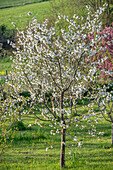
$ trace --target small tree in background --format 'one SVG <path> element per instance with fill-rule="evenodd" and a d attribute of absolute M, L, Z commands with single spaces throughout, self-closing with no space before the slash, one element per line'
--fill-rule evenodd
<path fill-rule="evenodd" d="M 113 83 L 103 84 L 99 83 L 98 80 L 95 80 L 93 85 L 92 87 L 93 91 L 92 96 L 90 93 L 90 97 L 94 99 L 93 100 L 89 105 L 90 109 L 89 108 L 90 116 L 92 115 L 96 116 L 96 119 L 100 119 L 100 117 L 105 119 L 106 121 L 110 122 L 112 127 L 111 130 L 111 144 L 113 147 Z M 92 109 L 92 105 L 95 105 L 94 109 L 93 107 Z M 100 78 L 99 76 L 98 78 Z"/>
<path fill-rule="evenodd" d="M 19 31 L 17 37 L 18 35 L 18 44 L 12 46 L 17 49 L 14 53 L 13 62 L 13 66 L 14 70 L 10 74 L 13 80 L 8 82 L 8 85 L 12 87 L 14 91 L 12 93 L 13 98 L 18 101 L 23 102 L 23 98 L 18 96 L 22 91 L 26 91 L 30 92 L 30 110 L 35 117 L 38 123 L 41 121 L 49 121 L 54 122 L 54 125 L 58 125 L 61 132 L 61 149 L 60 166 L 61 168 L 65 166 L 65 153 L 66 131 L 71 122 L 76 122 L 76 112 L 74 108 L 77 99 L 82 99 L 84 93 L 88 91 L 88 86 L 93 80 L 95 75 L 96 69 L 95 63 L 90 64 L 92 56 L 102 49 L 98 46 L 94 46 L 95 42 L 97 43 L 102 39 L 101 35 L 97 34 L 100 29 L 102 24 L 99 20 L 99 16 L 105 8 L 102 8 L 93 15 L 88 7 L 88 16 L 85 23 L 78 25 L 78 21 L 82 20 L 85 18 L 74 15 L 72 20 L 69 19 L 68 16 L 58 16 L 54 26 L 48 26 L 49 23 L 47 19 L 43 24 L 39 24 L 36 19 L 31 22 L 25 31 Z M 87 35 L 96 33 L 93 40 L 89 39 Z M 24 110 L 23 114 L 28 114 L 28 110 Z M 70 101 L 70 107 L 68 106 Z M 40 111 L 40 114 L 36 113 Z"/>
<path fill-rule="evenodd" d="M 101 42 L 100 41 L 102 48 L 105 47 L 106 47 L 106 49 L 104 53 L 103 54 L 103 50 L 102 49 L 99 55 L 100 58 L 103 58 L 106 54 L 107 58 L 104 62 L 103 64 L 100 64 L 99 69 L 104 71 L 101 71 L 102 76 L 100 77 L 104 80 L 101 81 L 108 82 L 106 83 L 113 81 L 113 27 L 106 27 L 106 25 L 101 34 L 103 37 L 104 37 Z M 104 35 L 105 35 L 106 35 L 105 38 Z M 110 73 L 111 71 L 111 75 Z"/>
<path fill-rule="evenodd" d="M 95 112 L 95 109 L 91 109 L 93 114 L 100 115 L 107 121 L 109 121 L 112 125 L 111 131 L 112 137 L 111 145 L 113 146 L 113 28 L 111 27 L 105 27 L 100 34 L 103 36 L 102 40 L 97 44 L 94 46 L 99 45 L 101 46 L 101 49 L 99 53 L 92 57 L 92 62 L 93 62 L 97 63 L 96 68 L 97 66 L 97 70 L 95 73 L 95 78 L 93 81 L 92 87 L 91 87 L 93 92 L 92 94 L 90 93 L 91 98 L 95 99 L 91 102 L 91 106 L 93 102 L 93 104 L 96 104 L 98 112 Z M 100 62 L 97 61 L 100 59 Z M 92 36 L 92 38 L 90 37 L 92 40 L 93 38 Z M 105 47 L 107 48 L 102 48 Z"/>
<path fill-rule="evenodd" d="M 3 154 L 5 149 L 10 145 L 13 140 L 14 136 L 16 130 L 21 130 L 21 127 L 18 126 L 18 122 L 20 122 L 22 126 L 21 119 L 21 113 L 24 109 L 25 103 L 27 98 L 24 97 L 20 95 L 16 96 L 14 95 L 14 91 L 13 87 L 10 87 L 6 85 L 8 84 L 4 84 L 5 86 L 4 88 L 2 84 L 0 84 L 0 158 L 2 154 Z M 23 100 L 22 101 L 22 102 L 19 101 Z M 8 92 L 5 92 L 6 91 Z"/>
<path fill-rule="evenodd" d="M 92 9 L 92 10 L 97 11 L 101 6 L 102 8 L 103 4 L 107 3 L 107 5 L 104 12 L 102 16 L 102 20 L 104 25 L 111 26 L 111 24 L 113 20 L 112 21 L 113 15 L 113 1 L 111 0 L 84 0 L 86 1 L 82 0 L 79 0 L 79 3 L 83 5 L 80 6 L 83 6 L 83 10 L 85 5 L 90 5 Z"/>
<path fill-rule="evenodd" d="M 4 97 L 4 89 L 1 84 L 0 93 L 0 157 L 3 154 L 4 150 L 8 147 L 7 142 L 12 137 L 14 133 L 14 130 L 12 130 L 12 126 L 14 122 L 15 117 L 17 117 L 17 113 L 15 112 L 14 111 L 13 109 L 15 104 L 14 100 L 11 99 L 10 96 L 9 97 L 7 92 L 7 99 L 5 95 Z M 16 108 L 15 110 L 16 112 Z"/>
<path fill-rule="evenodd" d="M 99 79 L 100 83 L 105 84 L 103 83 L 108 83 L 112 82 L 113 74 L 113 27 L 106 27 L 106 25 L 104 29 L 101 29 L 101 32 L 99 33 L 102 37 L 102 38 L 97 44 L 96 42 L 94 46 L 101 46 L 101 50 L 93 56 L 92 57 L 91 63 L 94 62 L 98 62 L 99 59 L 101 61 L 97 64 L 100 77 Z M 89 35 L 89 39 L 93 40 L 93 39 L 95 35 L 93 34 L 94 35 Z"/>

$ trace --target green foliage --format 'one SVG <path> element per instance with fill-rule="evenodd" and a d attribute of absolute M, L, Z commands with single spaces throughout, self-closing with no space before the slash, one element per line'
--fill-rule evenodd
<path fill-rule="evenodd" d="M 0 41 L 6 42 L 8 39 L 11 40 L 9 39 L 13 40 L 14 38 L 15 32 L 16 34 L 16 29 L 8 29 L 6 25 L 2 24 L 4 25 L 0 25 Z"/>
<path fill-rule="evenodd" d="M 30 97 L 30 92 L 28 91 L 24 91 L 20 93 L 20 96 L 29 97 Z"/>
<path fill-rule="evenodd" d="M 13 137 L 14 143 L 21 141 L 24 141 L 29 140 L 27 141 L 34 140 L 38 140 L 42 139 L 43 140 L 47 138 L 45 137 L 44 133 L 38 133 L 33 131 L 32 133 L 32 129 L 31 131 L 29 127 L 29 131 L 18 131 L 20 132 L 17 131 L 14 135 Z"/>
<path fill-rule="evenodd" d="M 12 49 L 11 45 L 8 45 L 10 44 L 6 41 L 14 41 L 14 38 L 16 33 L 16 29 L 8 29 L 6 25 L 0 25 L 0 60 L 2 58 L 6 58 L 4 57 L 8 56 L 12 54 Z"/>
<path fill-rule="evenodd" d="M 82 5 L 84 4 L 80 2 L 80 0 L 79 1 L 75 0 L 71 1 L 73 0 L 61 0 L 63 1 L 57 0 L 52 0 L 54 1 L 50 1 L 51 6 L 50 10 L 51 12 L 48 18 L 49 18 L 50 26 L 52 23 L 53 25 L 58 15 L 65 15 L 69 17 L 71 19 L 72 19 L 74 14 L 75 14 L 80 17 L 82 16 L 86 17 L 84 16 L 87 16 L 87 11 L 84 5 Z M 63 25 L 65 30 L 66 26 L 66 21 L 64 24 L 64 20 L 63 22 L 62 20 L 59 26 L 59 27 Z M 80 24 L 81 20 L 80 22 L 80 19 L 78 24 Z M 84 22 L 83 20 L 82 22 Z"/>
<path fill-rule="evenodd" d="M 11 62 L 9 55 L 10 57 L 9 53 L 8 56 L 4 58 L 5 57 L 2 58 L 1 56 L 0 61 L 0 77 L 3 78 L 4 78 L 4 77 L 6 74 L 6 69 L 7 71 L 8 75 L 12 68 L 11 64 L 12 66 L 12 60 Z"/>
<path fill-rule="evenodd" d="M 22 121 L 18 121 L 17 119 L 17 121 L 13 123 L 11 127 L 13 131 L 15 129 L 20 131 L 24 131 L 28 129 L 24 124 Z"/>
<path fill-rule="evenodd" d="M 5 84 L 5 77 L 0 77 L 0 84 Z"/>

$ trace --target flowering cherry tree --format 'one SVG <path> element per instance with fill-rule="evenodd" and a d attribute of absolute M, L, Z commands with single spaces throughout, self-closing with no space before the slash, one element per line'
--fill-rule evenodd
<path fill-rule="evenodd" d="M 18 44 L 12 44 L 15 49 L 13 60 L 13 66 L 14 70 L 9 74 L 9 77 L 13 77 L 11 81 L 8 81 L 8 85 L 14 88 L 13 97 L 19 101 L 23 101 L 23 98 L 18 95 L 23 91 L 29 91 L 31 100 L 30 101 L 30 109 L 36 118 L 39 125 L 41 121 L 49 121 L 54 122 L 55 125 L 58 125 L 61 130 L 61 148 L 60 167 L 65 167 L 65 149 L 66 131 L 71 123 L 72 122 L 77 121 L 76 117 L 76 99 L 82 99 L 84 94 L 88 89 L 89 84 L 93 81 L 96 70 L 96 66 L 95 63 L 90 63 L 92 56 L 101 50 L 99 46 L 94 46 L 95 42 L 99 42 L 102 36 L 97 34 L 101 28 L 102 22 L 100 22 L 99 17 L 104 9 L 105 8 L 101 8 L 94 14 L 92 14 L 89 7 L 87 7 L 88 11 L 88 15 L 85 23 L 79 25 L 77 24 L 79 20 L 83 20 L 85 18 L 74 15 L 72 20 L 69 19 L 68 16 L 58 16 L 54 26 L 48 26 L 49 24 L 47 18 L 41 25 L 35 18 L 28 26 L 25 31 L 19 31 L 17 36 L 18 38 Z M 89 41 L 88 35 L 96 33 L 94 39 Z M 28 114 L 28 110 L 24 110 L 23 114 Z M 39 110 L 40 114 L 36 114 Z M 39 107 L 40 104 L 43 107 Z"/>

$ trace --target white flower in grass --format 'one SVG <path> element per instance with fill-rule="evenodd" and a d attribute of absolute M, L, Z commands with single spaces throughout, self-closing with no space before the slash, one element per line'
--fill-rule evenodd
<path fill-rule="evenodd" d="M 48 151 L 48 148 L 46 148 L 46 151 Z"/>
<path fill-rule="evenodd" d="M 57 128 L 56 133 L 59 133 L 59 130 Z"/>
<path fill-rule="evenodd" d="M 31 16 L 32 14 L 33 13 L 29 11 L 28 14 L 28 16 Z"/>
<path fill-rule="evenodd" d="M 78 143 L 78 147 L 81 147 L 83 144 L 83 142 L 81 141 L 79 142 Z"/>
<path fill-rule="evenodd" d="M 51 129 L 50 134 L 53 134 L 53 130 L 52 131 Z"/>
<path fill-rule="evenodd" d="M 31 124 L 29 124 L 28 127 L 31 127 Z"/>
<path fill-rule="evenodd" d="M 98 120 L 96 118 L 95 122 L 98 123 Z"/>
<path fill-rule="evenodd" d="M 50 149 L 53 149 L 53 146 L 51 144 Z"/>
<path fill-rule="evenodd" d="M 97 134 L 102 135 L 104 134 L 104 132 L 100 132 Z"/>
<path fill-rule="evenodd" d="M 76 141 L 77 141 L 77 136 L 75 136 L 73 140 Z"/>
<path fill-rule="evenodd" d="M 15 23 L 14 22 L 10 23 L 15 27 Z"/>

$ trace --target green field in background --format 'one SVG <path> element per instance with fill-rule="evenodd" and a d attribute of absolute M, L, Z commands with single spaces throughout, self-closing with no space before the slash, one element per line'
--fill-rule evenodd
<path fill-rule="evenodd" d="M 41 2 L 46 1 L 48 0 L 0 0 L 0 8 L 5 8 L 13 6 L 17 6 L 24 5 L 28 4 Z"/>

